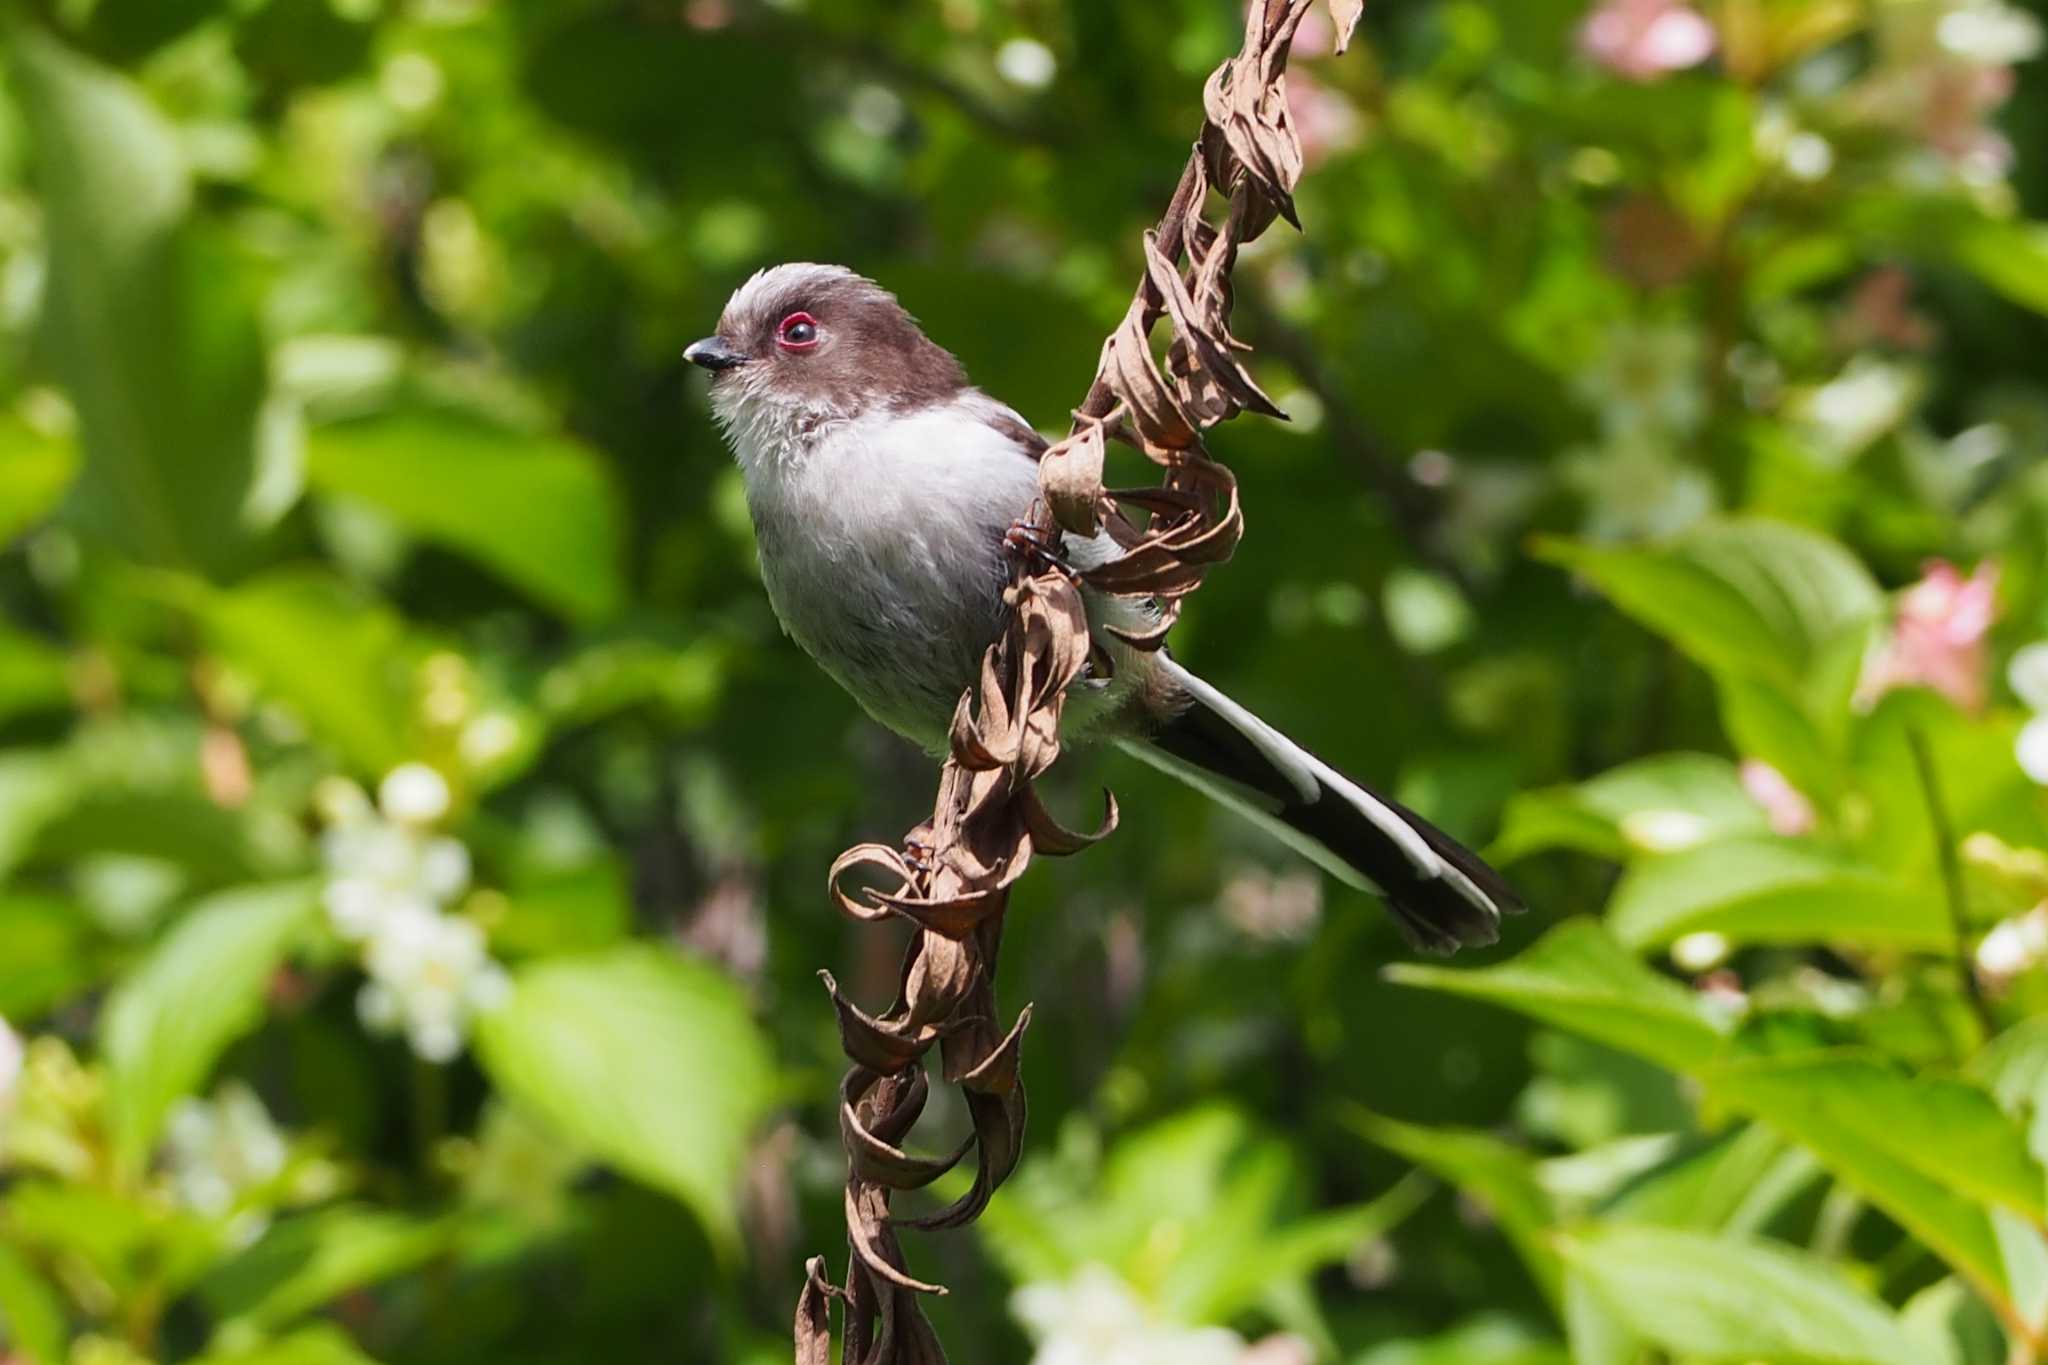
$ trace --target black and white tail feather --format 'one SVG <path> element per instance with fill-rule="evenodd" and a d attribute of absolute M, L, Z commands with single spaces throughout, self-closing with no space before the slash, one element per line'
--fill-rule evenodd
<path fill-rule="evenodd" d="M 1188 703 L 1151 735 L 1118 741 L 1128 752 L 1240 812 L 1345 883 L 1383 896 L 1405 939 L 1418 950 L 1439 954 L 1497 942 L 1501 916 L 1521 912 L 1525 904 L 1503 878 L 1475 854 L 1407 808 L 1342 775 L 1163 653 L 1158 663 Z"/>

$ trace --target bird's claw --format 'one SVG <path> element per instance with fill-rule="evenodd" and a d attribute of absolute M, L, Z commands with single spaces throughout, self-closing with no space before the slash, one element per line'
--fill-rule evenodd
<path fill-rule="evenodd" d="M 928 877 L 937 870 L 937 848 L 920 837 L 910 836 L 903 841 L 902 853 L 905 864 L 918 875 Z"/>
<path fill-rule="evenodd" d="M 1058 551 L 1058 532 L 1047 533 L 1034 518 L 1020 518 L 1005 531 L 1003 541 L 1004 549 L 1031 568 L 1035 573 L 1056 572 L 1075 582 L 1079 581 L 1079 574 Z"/>

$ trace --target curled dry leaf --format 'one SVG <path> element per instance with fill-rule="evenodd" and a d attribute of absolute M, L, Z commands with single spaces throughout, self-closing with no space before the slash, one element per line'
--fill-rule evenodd
<path fill-rule="evenodd" d="M 1365 0 L 1330 0 L 1329 8 L 1335 30 L 1335 52 L 1341 54 L 1346 51 L 1363 14 Z"/>
<path fill-rule="evenodd" d="M 1043 534 L 1109 532 L 1125 553 L 1077 578 L 1062 568 L 1019 573 L 1006 594 L 1007 624 L 957 708 L 933 814 L 896 848 L 867 843 L 843 853 L 828 874 L 831 899 L 859 922 L 900 916 L 916 926 L 891 1007 L 873 1016 L 845 997 L 823 972 L 851 1067 L 840 1086 L 840 1129 L 848 1160 L 845 1209 L 850 1257 L 844 1287 L 830 1285 L 821 1260 L 810 1261 L 796 1316 L 797 1365 L 830 1361 L 829 1307 L 837 1300 L 844 1314 L 842 1365 L 944 1365 L 945 1355 L 918 1302 L 944 1289 L 909 1274 L 897 1232 L 955 1228 L 974 1221 L 1020 1161 L 1027 1112 L 1020 1057 L 1030 1009 L 1003 1030 L 994 990 L 1008 890 L 1036 854 L 1070 855 L 1109 835 L 1118 820 L 1113 795 L 1096 832 L 1072 831 L 1048 811 L 1034 785 L 1060 754 L 1060 719 L 1068 686 L 1108 657 L 1091 643 L 1083 591 L 1145 600 L 1158 624 L 1123 637 L 1137 648 L 1158 648 L 1187 596 L 1233 551 L 1244 529 L 1235 476 L 1202 449 L 1201 431 L 1244 410 L 1282 415 L 1236 357 L 1247 348 L 1228 330 L 1237 250 L 1281 217 L 1296 221 L 1291 195 L 1303 166 L 1281 83 L 1293 34 L 1311 0 L 1265 0 L 1250 6 L 1243 49 L 1214 74 L 1203 93 L 1207 121 L 1159 227 L 1145 236 L 1145 269 L 1124 320 L 1104 343 L 1096 378 L 1068 436 L 1042 459 Z M 962 1092 L 973 1131 L 955 1151 L 921 1156 L 907 1145 L 930 1093 L 931 1050 L 937 1046 L 942 1077 Z M 950 1172 L 972 1151 L 977 1158 L 973 1186 L 953 1204 L 918 1220 L 897 1217 L 891 1201 Z M 1101 482 L 1108 439 L 1132 442 L 1165 470 L 1159 487 L 1108 492 Z M 1330 0 L 1341 47 L 1358 21 L 1360 0 Z M 1163 374 L 1151 348 L 1160 321 L 1171 326 Z M 1206 217 L 1214 188 L 1228 203 L 1220 225 Z M 854 873 L 878 883 L 848 889 Z"/>
<path fill-rule="evenodd" d="M 1106 435 L 1104 423 L 1095 420 L 1079 421 L 1073 433 L 1047 450 L 1040 461 L 1041 488 L 1055 518 L 1064 530 L 1083 536 L 1094 536 L 1100 529 Z"/>

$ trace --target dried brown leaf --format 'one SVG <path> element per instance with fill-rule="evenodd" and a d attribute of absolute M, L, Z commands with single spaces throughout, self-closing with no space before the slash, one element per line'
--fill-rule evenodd
<path fill-rule="evenodd" d="M 1053 514 L 1063 528 L 1083 537 L 1094 536 L 1100 527 L 1106 440 L 1103 423 L 1084 419 L 1073 434 L 1049 448 L 1040 461 L 1040 485 Z"/>
<path fill-rule="evenodd" d="M 1335 32 L 1334 51 L 1340 55 L 1347 50 L 1362 16 L 1364 8 L 1364 0 L 1329 0 L 1329 8 Z"/>
<path fill-rule="evenodd" d="M 795 1325 L 796 1350 L 795 1365 L 831 1365 L 831 1346 L 829 1301 L 841 1292 L 828 1281 L 823 1257 L 812 1257 L 806 1263 L 806 1282 L 798 1303 Z"/>

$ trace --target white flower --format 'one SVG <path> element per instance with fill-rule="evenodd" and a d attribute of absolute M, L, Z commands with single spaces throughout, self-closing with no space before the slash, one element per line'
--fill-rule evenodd
<path fill-rule="evenodd" d="M 1225 1329 L 1183 1327 L 1159 1321 L 1115 1273 L 1096 1265 L 1083 1270 L 1063 1284 L 1040 1283 L 1021 1287 L 1012 1299 L 1012 1311 L 1039 1343 L 1031 1365 L 1239 1365 L 1247 1349 L 1243 1338 Z"/>
<path fill-rule="evenodd" d="M 446 779 L 435 769 L 423 763 L 408 762 L 392 770 L 379 787 L 378 804 L 386 819 L 409 824 L 429 824 L 447 814 L 451 797 Z"/>
<path fill-rule="evenodd" d="M 1858 357 L 1835 379 L 1811 393 L 1804 404 L 1804 416 L 1818 438 L 1838 457 L 1845 458 L 1859 453 L 1883 435 L 1897 427 L 1907 416 L 1917 388 L 1909 370 L 1868 357 Z"/>
<path fill-rule="evenodd" d="M 468 889 L 472 872 L 469 851 L 460 841 L 448 836 L 429 836 L 419 829 L 368 814 L 330 828 L 322 837 L 323 858 L 332 876 L 323 891 L 323 901 L 336 932 L 350 942 L 370 939 L 386 916 L 408 909 L 432 909 L 452 903 Z"/>
<path fill-rule="evenodd" d="M 1993 982 L 2005 981 L 2030 969 L 2048 956 L 2048 907 L 2037 906 L 2023 915 L 2000 922 L 1979 943 L 1975 957 L 1979 973 Z"/>
<path fill-rule="evenodd" d="M 1674 964 L 1684 971 L 1695 974 L 1707 972 L 1727 960 L 1733 945 L 1724 935 L 1710 931 L 1699 931 L 1681 936 L 1671 944 L 1670 955 Z"/>
<path fill-rule="evenodd" d="M 184 1206 L 203 1215 L 216 1218 L 228 1214 L 244 1193 L 275 1179 L 284 1169 L 289 1153 L 288 1144 L 256 1094 L 241 1082 L 223 1084 L 212 1102 L 187 1098 L 174 1107 L 166 1126 L 166 1162 L 174 1193 Z"/>
<path fill-rule="evenodd" d="M 20 1038 L 12 1029 L 4 1018 L 0 1018 L 0 1125 L 4 1125 L 5 1120 L 13 1107 L 25 1061 L 25 1048 Z"/>
<path fill-rule="evenodd" d="M 1597 412 L 1610 435 L 1619 438 L 1653 433 L 1683 437 L 1695 431 L 1707 415 L 1707 401 L 1703 382 L 1705 350 L 1698 334 L 1681 326 L 1624 325 L 1614 328 L 1607 336 L 1602 354 L 1579 374 L 1574 386 L 1581 399 Z"/>
<path fill-rule="evenodd" d="M 1049 86 L 1057 73 L 1057 61 L 1051 50 L 1041 43 L 1027 38 L 1017 38 L 1004 43 L 997 51 L 995 60 L 998 73 L 1006 80 L 1023 88 L 1037 90 Z"/>
<path fill-rule="evenodd" d="M 460 1052 L 474 1017 L 502 1003 L 511 986 L 502 968 L 489 956 L 482 931 L 473 921 L 415 905 L 401 907 L 382 917 L 368 945 L 363 963 L 370 977 L 358 999 L 358 1012 L 366 1024 L 381 1031 L 403 1031 L 416 1054 L 429 1061 L 446 1063 Z"/>
<path fill-rule="evenodd" d="M 1620 833 L 1628 842 L 1645 851 L 1660 853 L 1678 852 L 1696 846 L 1706 838 L 1710 828 L 1705 818 L 1693 812 L 1677 809 L 1647 809 L 1631 812 L 1620 821 Z"/>
<path fill-rule="evenodd" d="M 2008 666 L 2008 681 L 2014 693 L 2030 708 L 2038 712 L 2048 712 L 2048 641 L 2038 641 L 2021 648 L 2015 653 Z"/>
<path fill-rule="evenodd" d="M 1967 0 L 1941 17 L 1936 28 L 1937 41 L 1944 51 L 1972 64 L 1991 67 L 2007 66 L 2031 59 L 2040 53 L 2043 43 L 2043 28 L 2039 18 L 2002 0 Z"/>
<path fill-rule="evenodd" d="M 465 765 L 474 770 L 486 769 L 508 756 L 518 747 L 521 736 L 520 726 L 512 716 L 500 711 L 487 711 L 470 720 L 462 729 L 458 742 L 458 748 Z"/>
<path fill-rule="evenodd" d="M 2016 759 L 2023 772 L 2037 784 L 2048 786 L 2048 716 L 2036 716 L 2023 727 L 2015 742 Z"/>

